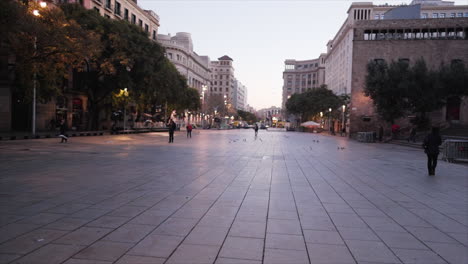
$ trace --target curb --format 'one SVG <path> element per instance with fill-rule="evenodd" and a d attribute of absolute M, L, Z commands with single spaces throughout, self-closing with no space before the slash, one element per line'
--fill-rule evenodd
<path fill-rule="evenodd" d="M 167 132 L 167 129 L 157 129 L 159 130 L 148 131 L 150 130 L 139 131 L 137 130 L 127 131 L 107 132 L 109 131 L 91 132 L 75 132 L 68 134 L 64 136 L 71 137 L 79 137 L 98 136 L 111 135 L 134 134 L 146 133 L 157 132 Z M 18 135 L 4 136 L 0 136 L 0 141 L 15 140 L 20 140 L 39 139 L 54 138 L 59 136 L 56 134 L 44 134 L 42 135 L 37 135 L 34 137 L 31 135 Z"/>

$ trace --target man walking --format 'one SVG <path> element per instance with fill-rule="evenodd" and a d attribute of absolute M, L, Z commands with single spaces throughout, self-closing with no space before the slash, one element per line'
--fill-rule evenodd
<path fill-rule="evenodd" d="M 255 129 L 255 137 L 257 137 L 258 133 L 258 128 L 259 130 L 258 124 L 255 124 L 254 131 Z"/>
<path fill-rule="evenodd" d="M 59 143 L 67 142 L 68 138 L 66 135 L 67 126 L 65 120 L 63 119 L 61 119 L 60 124 L 60 133 L 59 137 L 61 138 L 61 142 Z"/>
<path fill-rule="evenodd" d="M 176 130 L 176 126 L 175 122 L 171 119 L 169 123 L 169 143 L 173 143 L 174 141 L 174 131 Z"/>
<path fill-rule="evenodd" d="M 435 175 L 435 169 L 437 165 L 437 160 L 439 152 L 439 146 L 441 145 L 442 141 L 439 132 L 439 128 L 437 127 L 433 127 L 431 133 L 426 136 L 423 143 L 423 147 L 427 155 L 428 161 L 427 160 L 428 171 L 429 175 Z"/>
<path fill-rule="evenodd" d="M 187 133 L 187 138 L 189 138 L 190 137 L 191 139 L 191 133 L 193 128 L 191 124 L 189 122 L 187 126 L 186 125 Z"/>

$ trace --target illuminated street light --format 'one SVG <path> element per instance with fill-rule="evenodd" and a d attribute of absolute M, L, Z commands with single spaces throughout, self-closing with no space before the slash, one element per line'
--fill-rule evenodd
<path fill-rule="evenodd" d="M 42 1 L 41 3 L 40 1 L 40 7 L 42 8 L 46 8 L 47 7 L 47 3 Z"/>
<path fill-rule="evenodd" d="M 34 16 L 40 16 L 39 10 L 33 10 L 33 12 L 32 12 Z"/>

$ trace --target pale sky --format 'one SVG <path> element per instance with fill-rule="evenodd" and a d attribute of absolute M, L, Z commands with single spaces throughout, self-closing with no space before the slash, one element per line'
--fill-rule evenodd
<path fill-rule="evenodd" d="M 257 109 L 273 106 L 281 106 L 284 63 L 286 59 L 304 60 L 317 58 L 322 53 L 326 52 L 326 44 L 328 40 L 332 39 L 339 29 L 347 16 L 346 12 L 353 1 L 343 0 L 166 0 L 137 0 L 141 8 L 154 10 L 160 16 L 160 23 L 159 34 L 168 34 L 175 35 L 176 32 L 191 32 L 194 50 L 198 55 L 208 55 L 212 61 L 224 55 L 230 56 L 234 61 L 235 77 L 247 87 L 248 91 L 247 103 Z M 409 4 L 412 0 L 371 1 L 375 4 L 383 4 L 388 3 L 394 5 L 405 3 Z M 456 5 L 467 4 L 463 1 L 455 1 Z"/>

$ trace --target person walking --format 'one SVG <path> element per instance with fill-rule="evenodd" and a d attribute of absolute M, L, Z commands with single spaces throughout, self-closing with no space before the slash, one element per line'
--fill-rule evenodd
<path fill-rule="evenodd" d="M 191 139 L 191 133 L 193 128 L 191 124 L 189 122 L 187 126 L 186 125 L 187 133 L 187 138 L 189 138 L 190 137 Z"/>
<path fill-rule="evenodd" d="M 416 140 L 416 128 L 414 127 L 412 127 L 410 131 L 410 134 L 407 140 L 408 142 L 412 141 L 414 143 Z"/>
<path fill-rule="evenodd" d="M 426 136 L 423 143 L 423 147 L 428 159 L 427 163 L 429 176 L 430 175 L 435 175 L 435 169 L 437 165 L 437 160 L 439 152 L 439 146 L 440 146 L 442 142 L 438 127 L 433 127 L 431 133 Z"/>
<path fill-rule="evenodd" d="M 254 131 L 255 129 L 255 137 L 257 137 L 258 133 L 258 128 L 259 130 L 258 124 L 255 124 Z"/>
<path fill-rule="evenodd" d="M 66 135 L 67 125 L 65 121 L 65 119 L 61 119 L 60 124 L 60 132 L 59 137 L 61 138 L 61 142 L 59 143 L 67 142 L 68 138 Z"/>
<path fill-rule="evenodd" d="M 176 125 L 174 121 L 171 119 L 169 123 L 169 143 L 173 143 L 174 141 L 174 133 L 176 129 Z"/>
<path fill-rule="evenodd" d="M 379 137 L 379 142 L 382 142 L 383 138 L 384 130 L 382 124 L 379 128 L 379 132 L 378 139 Z"/>

